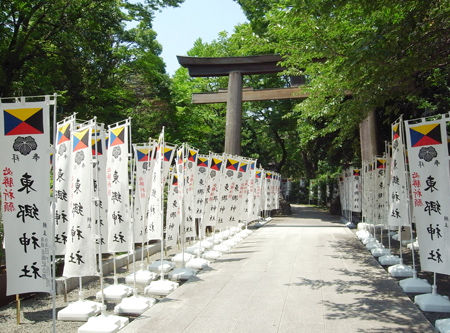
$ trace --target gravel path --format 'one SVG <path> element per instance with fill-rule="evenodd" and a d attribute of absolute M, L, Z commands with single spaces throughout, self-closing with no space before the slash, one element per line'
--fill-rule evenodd
<path fill-rule="evenodd" d="M 13 302 L 6 306 L 0 307 L 0 332 L 29 333 L 48 332 L 52 332 L 52 299 L 49 294 L 44 293 L 40 293 L 30 298 L 21 300 L 21 323 L 17 326 L 16 317 L 16 302 Z M 68 333 L 77 332 L 78 328 L 85 322 L 60 321 L 56 320 L 56 331 Z M 95 296 L 100 289 L 100 284 L 99 279 L 83 284 L 84 294 L 86 299 L 96 301 Z M 67 302 L 64 301 L 64 295 L 56 295 L 56 310 L 57 312 L 67 306 L 68 303 L 78 300 L 78 288 L 67 293 Z M 117 276 L 120 283 L 125 283 L 125 277 L 133 271 L 133 267 L 130 262 L 129 271 L 124 267 L 118 268 Z M 110 274 L 104 276 L 104 288 L 113 283 L 113 276 Z M 149 263 L 160 259 L 160 251 L 149 257 Z M 116 303 L 106 303 L 108 313 L 113 314 L 113 310 Z M 167 252 L 166 258 L 172 256 L 179 251 L 175 249 Z M 135 270 L 139 269 L 141 261 L 137 261 Z M 143 287 L 138 289 L 141 296 L 143 292 Z M 135 318 L 129 317 L 130 322 Z M 144 262 L 147 267 L 147 262 L 144 258 Z"/>

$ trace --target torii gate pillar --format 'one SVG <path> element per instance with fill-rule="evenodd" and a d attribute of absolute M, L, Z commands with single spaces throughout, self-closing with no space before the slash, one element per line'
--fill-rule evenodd
<path fill-rule="evenodd" d="M 242 73 L 235 71 L 229 73 L 227 101 L 226 123 L 225 136 L 225 143 L 224 152 L 235 155 L 240 155 L 241 151 L 241 131 L 242 113 L 241 109 L 242 101 Z"/>
<path fill-rule="evenodd" d="M 280 55 L 263 55 L 259 56 L 207 58 L 201 57 L 189 57 L 177 56 L 179 64 L 188 69 L 191 77 L 204 77 L 225 76 L 229 77 L 227 97 L 226 96 L 227 107 L 224 152 L 233 155 L 240 155 L 241 151 L 241 110 L 243 97 L 242 86 L 242 75 L 278 73 L 285 69 L 277 64 L 281 61 Z"/>

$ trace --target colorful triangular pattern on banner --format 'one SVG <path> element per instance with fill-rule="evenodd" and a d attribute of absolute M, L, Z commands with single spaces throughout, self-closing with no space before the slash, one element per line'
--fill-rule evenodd
<path fill-rule="evenodd" d="M 177 175 L 173 175 L 172 184 L 172 185 L 177 186 L 178 184 L 178 177 Z"/>
<path fill-rule="evenodd" d="M 395 140 L 399 138 L 400 136 L 399 129 L 399 125 L 398 123 L 392 126 L 392 140 Z"/>
<path fill-rule="evenodd" d="M 221 169 L 222 164 L 222 160 L 214 158 L 212 158 L 211 161 L 211 169 L 218 171 L 222 170 Z"/>
<path fill-rule="evenodd" d="M 145 148 L 137 148 L 136 150 L 137 156 L 137 160 L 141 162 L 145 162 L 149 160 L 149 149 Z"/>
<path fill-rule="evenodd" d="M 188 160 L 194 162 L 196 161 L 197 156 L 197 152 L 193 150 L 190 150 L 189 148 L 188 153 Z"/>
<path fill-rule="evenodd" d="M 101 142 L 101 138 L 94 138 L 90 140 L 92 141 L 91 142 L 92 152 L 93 156 L 98 155 L 103 155 L 103 150 Z"/>
<path fill-rule="evenodd" d="M 256 163 L 254 162 L 250 164 L 250 170 L 254 171 L 253 170 L 255 169 L 256 165 Z"/>
<path fill-rule="evenodd" d="M 125 131 L 125 127 L 116 127 L 118 128 L 110 129 L 110 139 L 109 143 L 111 147 L 114 146 L 119 145 L 124 143 Z"/>
<path fill-rule="evenodd" d="M 377 159 L 376 161 L 377 169 L 385 169 L 386 167 L 386 160 L 384 159 Z"/>
<path fill-rule="evenodd" d="M 360 176 L 361 174 L 360 173 L 360 169 L 353 169 L 353 176 Z"/>
<path fill-rule="evenodd" d="M 260 179 L 261 177 L 261 171 L 256 171 L 255 176 L 255 178 Z"/>
<path fill-rule="evenodd" d="M 58 128 L 57 139 L 57 144 L 61 144 L 62 143 L 70 140 L 70 123 L 66 123 L 68 124 L 63 125 Z"/>
<path fill-rule="evenodd" d="M 20 108 L 18 109 L 6 109 L 3 111 L 4 121 L 4 135 L 21 135 L 40 134 L 44 134 L 43 113 L 43 108 Z"/>
<path fill-rule="evenodd" d="M 177 164 L 182 164 L 183 162 L 183 150 L 181 149 L 180 148 L 177 152 Z"/>
<path fill-rule="evenodd" d="M 266 179 L 271 179 L 272 177 L 272 173 L 268 172 L 266 174 Z"/>
<path fill-rule="evenodd" d="M 77 151 L 81 149 L 87 148 L 89 144 L 89 128 L 86 129 L 78 132 L 74 132 L 73 135 L 73 152 Z"/>
<path fill-rule="evenodd" d="M 247 170 L 248 164 L 244 162 L 241 162 L 239 166 L 239 171 L 242 172 L 246 172 Z"/>
<path fill-rule="evenodd" d="M 164 150 L 164 161 L 170 161 L 172 153 L 173 153 L 173 148 L 171 148 L 165 147 Z"/>
<path fill-rule="evenodd" d="M 410 130 L 411 146 L 414 147 L 426 146 L 433 145 L 442 144 L 441 131 L 439 122 L 434 124 L 428 124 L 411 127 L 410 126 Z"/>
<path fill-rule="evenodd" d="M 239 162 L 235 160 L 229 159 L 227 159 L 226 164 L 226 169 L 231 170 L 237 171 L 239 166 Z"/>
<path fill-rule="evenodd" d="M 197 162 L 197 166 L 208 167 L 208 157 L 198 157 Z"/>

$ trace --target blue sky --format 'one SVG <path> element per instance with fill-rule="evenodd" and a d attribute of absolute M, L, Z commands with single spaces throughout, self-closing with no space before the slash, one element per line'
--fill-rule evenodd
<path fill-rule="evenodd" d="M 179 66 L 176 55 L 187 55 L 187 51 L 192 48 L 193 44 L 196 39 L 200 38 L 205 42 L 211 41 L 217 38 L 219 32 L 224 31 L 232 33 L 235 25 L 246 22 L 246 18 L 239 5 L 232 0 L 187 0 L 177 8 L 164 8 L 161 12 L 157 12 L 153 24 L 153 28 L 157 33 L 157 39 L 163 48 L 162 56 L 166 64 L 166 71 L 172 76 Z"/>

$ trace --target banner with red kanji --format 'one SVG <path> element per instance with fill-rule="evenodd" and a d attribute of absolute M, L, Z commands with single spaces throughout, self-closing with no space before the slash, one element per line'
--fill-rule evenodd
<path fill-rule="evenodd" d="M 418 237 L 420 243 L 419 252 L 422 270 L 445 274 L 450 274 L 450 253 L 449 208 L 448 201 L 450 196 L 447 137 L 445 117 L 430 121 L 424 119 L 405 121 L 406 134 L 412 196 L 412 205 Z"/>
<path fill-rule="evenodd" d="M 0 144 L 3 151 L 0 155 L 2 206 L 2 214 L 4 226 L 7 278 L 7 295 L 18 294 L 28 292 L 51 292 L 51 282 L 49 236 L 52 221 L 50 213 L 50 145 L 49 110 L 51 105 L 57 102 L 49 96 L 45 96 L 44 101 L 36 102 L 27 102 L 25 97 L 15 99 L 11 103 L 0 101 Z"/>

